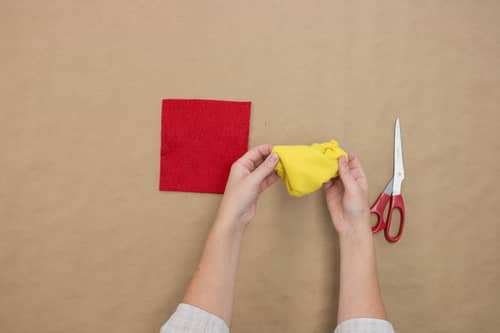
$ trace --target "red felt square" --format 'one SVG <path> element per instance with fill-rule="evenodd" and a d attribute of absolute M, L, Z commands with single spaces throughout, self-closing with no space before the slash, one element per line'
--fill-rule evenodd
<path fill-rule="evenodd" d="M 159 190 L 164 191 L 174 191 L 223 193 L 232 163 L 244 154 L 248 148 L 249 124 L 251 102 L 244 102 L 188 99 L 164 99 L 162 109 L 161 152 Z"/>

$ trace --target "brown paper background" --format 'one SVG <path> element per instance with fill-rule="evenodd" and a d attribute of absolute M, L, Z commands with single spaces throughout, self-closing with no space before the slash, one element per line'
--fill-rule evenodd
<path fill-rule="evenodd" d="M 335 138 L 362 158 L 369 178 L 371 201 L 382 190 L 392 171 L 392 134 L 394 118 L 401 117 L 407 177 L 403 185 L 408 219 L 402 242 L 392 246 L 376 235 L 377 257 L 384 300 L 391 320 L 399 332 L 447 332 L 496 331 L 500 323 L 499 179 L 500 123 L 500 3 L 496 1 L 28 1 L 10 0 L 0 3 L 0 87 L 2 102 L 0 117 L 0 332 L 156 332 L 178 304 L 195 266 L 221 196 L 217 195 L 158 191 L 161 98 L 170 97 L 252 100 L 250 143 L 303 144 Z M 257 214 L 244 239 L 238 275 L 232 332 L 329 332 L 335 327 L 338 291 L 338 242 L 320 192 L 298 200 L 288 196 L 282 183 L 261 196 Z"/>

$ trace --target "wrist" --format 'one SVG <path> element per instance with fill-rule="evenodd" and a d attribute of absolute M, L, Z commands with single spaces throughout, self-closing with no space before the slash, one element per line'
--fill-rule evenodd
<path fill-rule="evenodd" d="M 375 248 L 372 235 L 371 232 L 356 233 L 345 235 L 339 239 L 340 255 L 340 261 L 344 271 L 348 270 L 363 271 L 373 271 L 375 264 Z"/>
<path fill-rule="evenodd" d="M 362 220 L 351 224 L 352 227 L 346 229 L 339 233 L 339 242 L 341 247 L 345 247 L 349 248 L 352 247 L 357 248 L 365 246 L 371 246 L 373 239 L 373 235 L 369 223 L 369 219 L 364 219 Z"/>
<path fill-rule="evenodd" d="M 246 224 L 240 222 L 237 218 L 233 218 L 222 216 L 217 216 L 213 225 L 212 230 L 220 234 L 230 237 L 242 237 L 246 228 Z"/>

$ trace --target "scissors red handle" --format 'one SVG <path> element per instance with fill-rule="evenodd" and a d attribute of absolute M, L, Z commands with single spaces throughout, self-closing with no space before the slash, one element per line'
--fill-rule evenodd
<path fill-rule="evenodd" d="M 392 243 L 397 242 L 400 238 L 404 229 L 405 215 L 404 201 L 402 196 L 400 194 L 396 195 L 391 195 L 384 192 L 379 195 L 369 211 L 377 216 L 377 222 L 372 228 L 372 232 L 376 233 L 384 229 L 384 235 L 387 241 Z M 397 234 L 393 236 L 390 233 L 392 222 L 392 217 L 394 210 L 399 210 L 400 215 L 400 219 L 399 228 Z M 384 212 L 388 203 L 390 203 L 387 216 L 387 220 L 384 220 Z"/>
<path fill-rule="evenodd" d="M 371 206 L 370 211 L 372 213 L 376 215 L 377 217 L 377 222 L 372 228 L 372 233 L 376 233 L 386 228 L 386 224 L 384 220 L 384 212 L 387 205 L 391 198 L 391 195 L 387 194 L 383 191 L 377 198 L 373 205 Z"/>

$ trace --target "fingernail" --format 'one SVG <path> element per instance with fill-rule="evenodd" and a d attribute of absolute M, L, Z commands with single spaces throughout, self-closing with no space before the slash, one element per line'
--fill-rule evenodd
<path fill-rule="evenodd" d="M 346 164 L 346 160 L 345 156 L 341 156 L 339 159 L 339 161 L 341 165 L 345 165 Z"/>
<path fill-rule="evenodd" d="M 278 155 L 275 153 L 271 153 L 269 156 L 269 161 L 274 163 L 275 162 L 279 161 L 278 160 Z"/>

